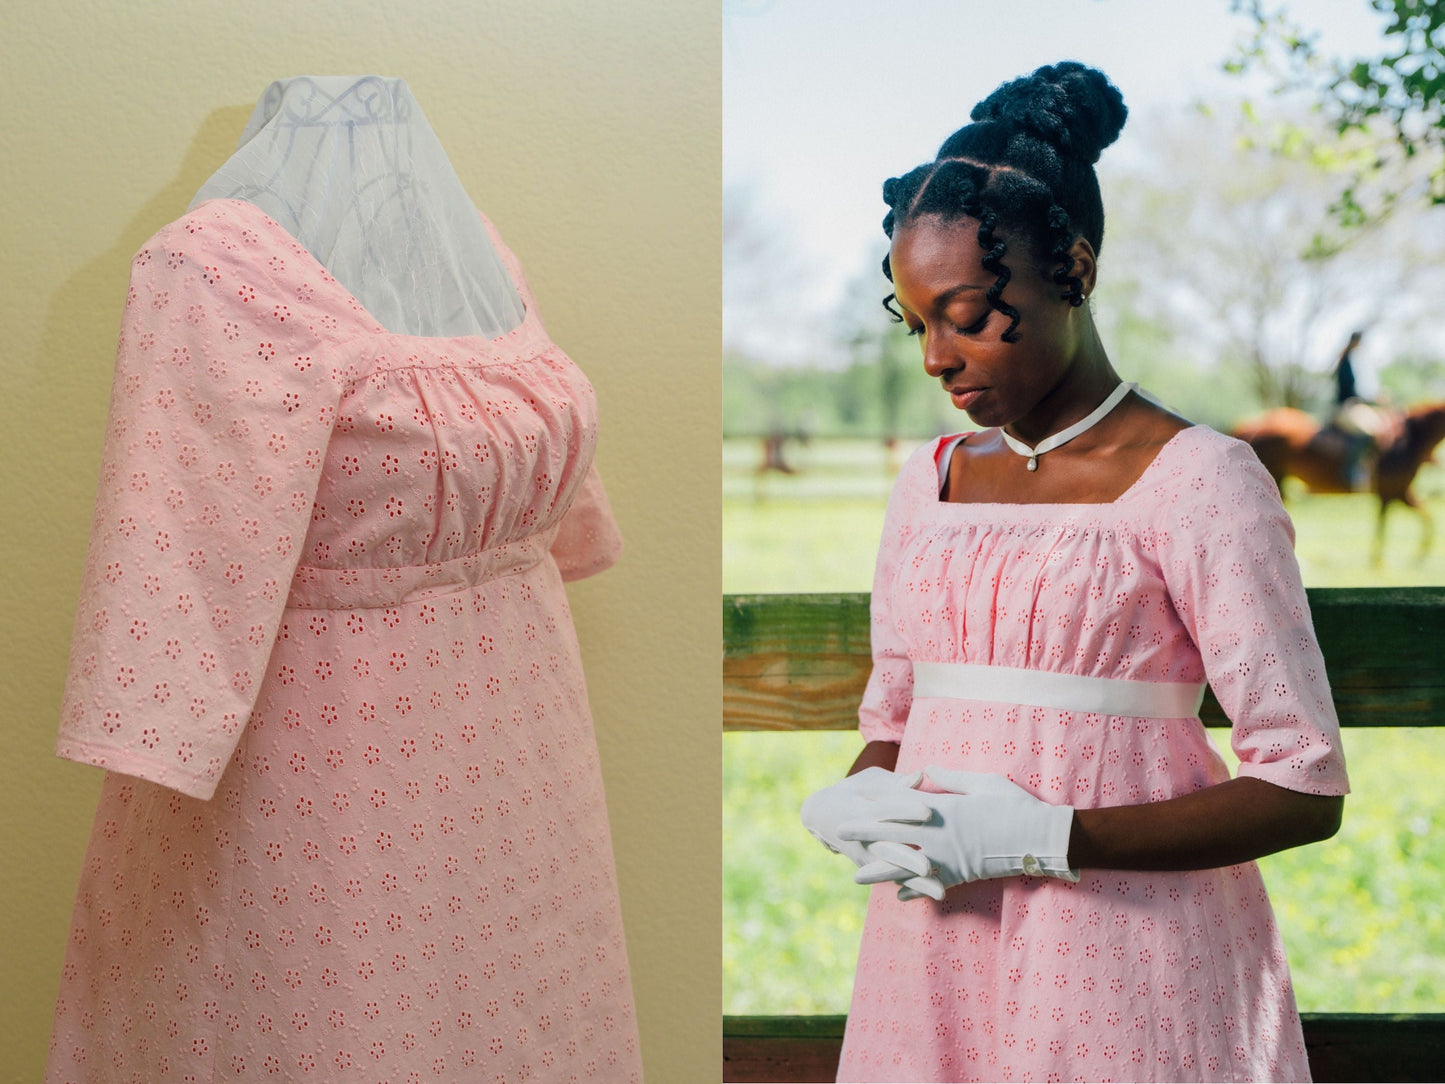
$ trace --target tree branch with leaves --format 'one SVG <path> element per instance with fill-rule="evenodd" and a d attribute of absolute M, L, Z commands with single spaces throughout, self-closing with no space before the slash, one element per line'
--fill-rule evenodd
<path fill-rule="evenodd" d="M 1264 71 L 1273 77 L 1276 92 L 1301 90 L 1313 93 L 1338 138 L 1333 148 L 1321 141 L 1302 141 L 1296 131 L 1277 133 L 1277 143 L 1292 143 L 1294 152 L 1343 154 L 1347 180 L 1330 210 L 1343 226 L 1361 226 L 1388 214 L 1401 202 L 1425 201 L 1433 205 L 1445 204 L 1445 8 L 1435 0 L 1368 0 L 1369 6 L 1382 18 L 1382 48 L 1376 56 L 1326 57 L 1319 48 L 1319 36 L 1293 19 L 1287 7 L 1264 0 L 1233 0 L 1233 9 L 1253 22 L 1251 38 L 1223 67 L 1230 72 Z"/>

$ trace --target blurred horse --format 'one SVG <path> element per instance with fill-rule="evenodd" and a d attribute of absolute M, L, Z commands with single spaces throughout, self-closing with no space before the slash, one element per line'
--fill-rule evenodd
<path fill-rule="evenodd" d="M 1239 426 L 1233 435 L 1249 444 L 1278 485 L 1287 475 L 1299 478 L 1314 493 L 1344 493 L 1352 491 L 1349 465 L 1351 436 L 1335 426 L 1322 426 L 1308 414 L 1292 408 L 1276 408 Z M 1380 501 L 1372 559 L 1378 564 L 1383 554 L 1385 518 L 1390 504 L 1397 501 L 1419 514 L 1423 527 L 1419 556 L 1423 561 L 1433 538 L 1433 522 L 1412 491 L 1412 483 L 1421 466 L 1432 459 L 1435 449 L 1445 438 L 1445 402 L 1420 404 L 1396 415 L 1375 443 L 1375 457 L 1369 485 Z"/>

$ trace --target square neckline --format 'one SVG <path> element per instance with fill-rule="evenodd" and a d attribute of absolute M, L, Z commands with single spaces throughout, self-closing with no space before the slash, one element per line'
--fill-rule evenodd
<path fill-rule="evenodd" d="M 498 253 L 509 281 L 516 291 L 523 308 L 523 320 L 500 336 L 491 337 L 481 334 L 450 336 L 428 336 L 395 331 L 385 327 L 325 266 L 320 260 L 283 226 L 257 205 L 246 200 L 229 197 L 216 197 L 196 205 L 188 213 L 195 213 L 212 204 L 246 208 L 265 225 L 286 239 L 334 291 L 375 327 L 365 334 L 421 343 L 476 343 L 491 347 L 504 345 L 512 338 L 522 341 L 539 330 L 531 291 L 521 274 L 516 258 L 485 214 L 474 207 Z"/>
<path fill-rule="evenodd" d="M 1122 507 L 1141 487 L 1145 480 L 1183 436 L 1201 428 L 1197 423 L 1192 423 L 1173 434 L 1158 450 L 1155 455 L 1125 490 L 1112 500 L 1096 502 L 951 502 L 941 495 L 948 482 L 946 473 L 939 482 L 934 503 L 941 508 L 972 509 L 986 509 L 996 515 L 1006 510 L 1022 509 L 1063 509 L 1074 511 L 1087 509 L 1096 510 Z M 936 478 L 936 465 L 941 442 L 966 440 L 969 433 L 945 435 L 934 440 L 933 454 L 928 458 L 935 469 L 932 473 Z"/>

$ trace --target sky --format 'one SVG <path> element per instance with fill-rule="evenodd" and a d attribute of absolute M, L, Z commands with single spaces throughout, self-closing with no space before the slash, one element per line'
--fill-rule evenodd
<path fill-rule="evenodd" d="M 757 217 L 769 224 L 780 249 L 776 262 L 787 271 L 769 289 L 776 297 L 772 313 L 751 309 L 744 324 L 725 284 L 725 337 L 733 346 L 766 340 L 773 356 L 782 361 L 822 360 L 825 326 L 882 245 L 880 183 L 932 158 L 943 138 L 967 121 L 968 110 L 1001 83 L 1049 62 L 1073 58 L 1102 69 L 1120 89 L 1132 114 L 1190 109 L 1196 101 L 1224 102 L 1268 93 L 1267 79 L 1226 76 L 1220 66 L 1247 36 L 1250 20 L 1232 12 L 1226 0 L 723 0 L 723 135 L 725 192 L 744 192 Z M 1323 52 L 1353 56 L 1378 43 L 1382 21 L 1364 0 L 1290 0 L 1289 15 L 1318 32 Z M 1127 162 L 1142 151 L 1127 123 L 1119 142 L 1105 152 L 1105 165 Z"/>

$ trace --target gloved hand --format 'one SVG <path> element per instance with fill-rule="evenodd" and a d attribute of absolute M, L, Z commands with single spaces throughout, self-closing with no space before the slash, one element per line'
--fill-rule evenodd
<path fill-rule="evenodd" d="M 829 849 L 846 856 L 859 866 L 867 865 L 881 875 L 878 880 L 898 880 L 912 891 L 940 898 L 944 888 L 929 875 L 931 862 L 922 852 L 906 847 L 897 848 L 897 862 L 872 855 L 864 843 L 845 840 L 838 836 L 838 826 L 843 822 L 870 818 L 879 802 L 889 801 L 888 807 L 894 818 L 909 817 L 922 821 L 932 816 L 932 811 L 918 799 L 921 793 L 913 789 L 922 779 L 923 772 L 899 774 L 875 765 L 818 791 L 805 800 L 801 810 L 801 819 L 808 831 Z M 891 875 L 881 876 L 885 869 Z"/>
<path fill-rule="evenodd" d="M 903 861 L 920 851 L 927 857 L 933 877 L 945 888 L 970 881 L 1023 874 L 1049 876 L 1077 882 L 1079 877 L 1066 861 L 1073 816 L 1072 806 L 1046 804 L 1000 775 L 949 770 L 931 766 L 924 773 L 926 780 L 946 793 L 919 791 L 907 796 L 891 795 L 870 804 L 863 815 L 840 823 L 836 834 L 841 841 L 864 845 L 871 861 L 861 866 L 854 880 L 864 884 L 904 880 L 898 873 Z M 918 803 L 928 806 L 929 818 L 920 820 Z M 915 898 L 902 890 L 899 898 Z"/>

